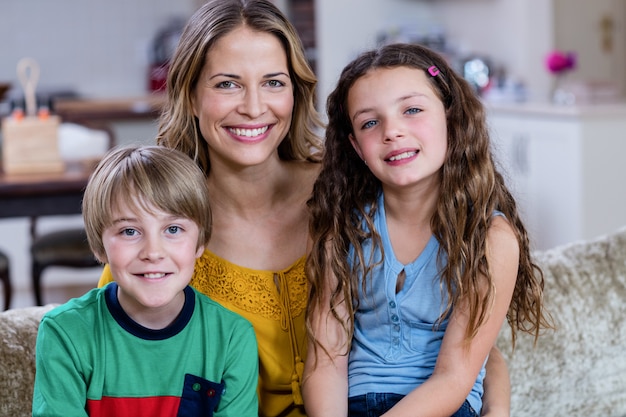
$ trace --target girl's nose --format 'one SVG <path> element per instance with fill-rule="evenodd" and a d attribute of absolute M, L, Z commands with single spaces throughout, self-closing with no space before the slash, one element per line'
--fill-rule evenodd
<path fill-rule="evenodd" d="M 388 142 L 396 140 L 404 136 L 403 130 L 402 128 L 402 124 L 397 121 L 389 120 L 384 122 L 384 136 L 383 138 L 384 142 Z"/>

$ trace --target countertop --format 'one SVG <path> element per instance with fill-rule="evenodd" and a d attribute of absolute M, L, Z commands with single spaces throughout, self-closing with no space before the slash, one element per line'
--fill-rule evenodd
<path fill-rule="evenodd" d="M 547 102 L 523 102 L 519 103 L 501 102 L 485 102 L 485 107 L 488 113 L 500 114 L 541 116 L 552 117 L 575 118 L 600 118 L 607 117 L 609 118 L 622 117 L 626 118 L 626 101 L 616 101 L 614 102 L 607 102 L 589 103 L 568 105 L 566 104 L 555 104 Z"/>
<path fill-rule="evenodd" d="M 87 121 L 122 120 L 155 119 L 159 116 L 165 102 L 166 98 L 163 93 L 158 93 L 140 97 L 118 98 L 80 99 L 60 99 L 55 102 L 55 112 L 65 121 L 72 121 L 76 122 Z"/>

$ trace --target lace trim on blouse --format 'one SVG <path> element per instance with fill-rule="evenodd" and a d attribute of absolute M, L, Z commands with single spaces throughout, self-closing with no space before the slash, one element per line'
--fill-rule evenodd
<path fill-rule="evenodd" d="M 290 312 L 292 317 L 296 317 L 303 313 L 306 307 L 308 286 L 304 268 L 305 255 L 291 266 L 281 271 L 254 270 L 236 265 L 206 250 L 202 256 L 196 261 L 195 271 L 191 282 L 192 286 L 215 300 L 228 302 L 243 310 L 267 318 L 281 322 L 284 330 L 290 318 L 287 316 Z"/>

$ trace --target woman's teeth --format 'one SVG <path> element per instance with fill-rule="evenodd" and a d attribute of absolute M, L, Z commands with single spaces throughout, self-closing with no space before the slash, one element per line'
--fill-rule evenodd
<path fill-rule="evenodd" d="M 268 130 L 268 126 L 263 126 L 265 127 L 252 129 L 233 128 L 229 128 L 230 131 L 234 134 L 238 136 L 251 137 L 255 137 L 260 135 L 264 133 Z"/>

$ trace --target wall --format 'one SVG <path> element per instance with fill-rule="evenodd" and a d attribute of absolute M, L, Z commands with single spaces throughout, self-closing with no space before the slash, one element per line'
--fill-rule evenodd
<path fill-rule="evenodd" d="M 553 24 L 554 18 L 552 1 L 540 0 L 452 0 L 434 2 L 437 15 L 450 37 L 457 42 L 464 51 L 487 54 L 493 59 L 495 64 L 504 66 L 509 74 L 526 85 L 530 100 L 547 100 L 552 86 L 552 80 L 544 67 L 544 57 L 554 46 Z"/>
<path fill-rule="evenodd" d="M 315 7 L 315 14 L 317 29 L 317 73 L 319 82 L 318 93 L 321 109 L 325 108 L 325 99 L 332 90 L 338 78 L 342 68 L 359 53 L 376 45 L 376 38 L 379 32 L 395 27 L 409 25 L 417 27 L 430 27 L 435 20 L 433 10 L 428 3 L 423 3 L 419 1 L 399 0 L 316 0 Z"/>
<path fill-rule="evenodd" d="M 444 0 L 436 1 L 400 0 L 317 0 L 316 5 L 316 16 L 318 32 L 318 71 L 320 84 L 319 95 L 323 100 L 332 89 L 342 68 L 357 52 L 375 45 L 377 34 L 382 30 L 406 26 L 426 31 L 441 27 L 447 35 L 452 47 L 466 53 L 480 53 L 492 58 L 493 62 L 507 68 L 512 76 L 527 84 L 532 99 L 546 99 L 553 81 L 543 68 L 544 54 L 553 47 L 553 21 L 552 2 L 544 0 Z"/>
<path fill-rule="evenodd" d="M 146 73 L 149 62 L 151 42 L 157 31 L 173 16 L 188 17 L 194 10 L 193 0 L 92 0 L 88 1 L 76 0 L 2 0 L 0 16 L 0 37 L 3 41 L 0 56 L 0 80 L 13 82 L 20 89 L 16 75 L 16 64 L 22 57 L 29 56 L 37 60 L 41 67 L 40 87 L 45 88 L 71 88 L 89 96 L 125 96 L 140 95 L 146 92 Z"/>
<path fill-rule="evenodd" d="M 146 71 L 149 63 L 151 42 L 158 30 L 173 16 L 189 17 L 194 9 L 193 0 L 86 0 L 1 0 L 0 37 L 3 41 L 0 51 L 0 80 L 14 82 L 14 90 L 21 92 L 16 73 L 17 62 L 24 56 L 35 57 L 41 68 L 40 89 L 73 89 L 86 96 L 109 97 L 140 96 L 146 92 Z M 0 219 L 0 248 L 10 256 L 12 281 L 15 288 L 13 307 L 31 305 L 34 301 L 29 290 L 30 283 L 28 218 Z M 43 280 L 47 288 L 45 302 L 63 301 L 67 292 L 52 291 L 61 284 L 94 286 L 99 276 L 99 270 L 76 270 L 57 268 L 45 272 Z M 155 136 L 156 128 L 125 122 L 116 127 L 118 135 L 139 140 Z M 64 216 L 42 219 L 41 230 L 82 225 L 81 216 Z"/>

